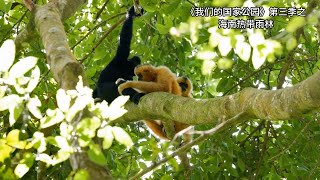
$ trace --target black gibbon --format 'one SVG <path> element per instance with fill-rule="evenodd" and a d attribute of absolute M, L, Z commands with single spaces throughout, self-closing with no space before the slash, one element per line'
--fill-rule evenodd
<path fill-rule="evenodd" d="M 168 92 L 177 95 L 188 97 L 192 97 L 191 93 L 192 91 L 192 83 L 188 78 L 184 77 L 178 77 L 173 73 L 172 73 L 170 69 L 164 66 L 156 67 L 149 65 L 142 65 L 136 67 L 134 71 L 138 77 L 139 81 L 128 81 L 121 84 L 118 88 L 120 95 L 126 88 L 133 88 L 144 93 L 159 92 Z M 144 120 L 145 123 L 152 132 L 157 136 L 162 139 L 170 140 L 165 131 L 163 123 L 159 120 Z M 186 128 L 190 126 L 189 125 L 175 121 L 174 122 L 175 134 Z M 190 135 L 186 134 L 184 136 L 187 141 L 191 140 Z"/>
<path fill-rule="evenodd" d="M 118 46 L 116 54 L 109 64 L 104 68 L 100 74 L 96 87 L 93 93 L 93 98 L 98 98 L 101 100 L 105 100 L 110 103 L 121 94 L 118 93 L 118 86 L 115 82 L 120 78 L 127 80 L 132 80 L 134 75 L 134 71 L 135 67 L 141 63 L 140 57 L 136 56 L 130 59 L 128 59 L 130 51 L 130 45 L 132 37 L 133 18 L 136 16 L 141 16 L 141 14 L 135 14 L 134 5 L 129 10 L 125 21 L 122 28 L 120 35 L 120 42 Z M 135 93 L 134 89 L 127 89 L 126 93 L 130 94 Z M 141 9 L 141 13 L 143 13 L 143 9 Z"/>

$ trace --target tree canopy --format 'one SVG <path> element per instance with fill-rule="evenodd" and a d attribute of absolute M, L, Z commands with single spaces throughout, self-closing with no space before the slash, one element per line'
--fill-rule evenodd
<path fill-rule="evenodd" d="M 131 1 L 39 0 L 0 0 L 0 179 L 64 179 L 68 178 L 82 179 L 193 179 L 314 179 L 320 176 L 320 132 L 319 128 L 320 88 L 320 9 L 318 0 L 272 0 L 268 1 L 248 0 L 195 1 L 187 0 L 135 0 Z M 126 96 L 121 96 L 109 105 L 106 101 L 95 103 L 91 96 L 100 72 L 115 55 L 121 27 L 127 11 L 133 5 L 144 9 L 145 14 L 134 19 L 133 34 L 130 56 L 138 55 L 144 63 L 156 66 L 165 65 L 179 76 L 187 76 L 193 82 L 193 97 L 181 97 L 163 92 L 150 93 L 142 97 L 138 105 L 130 102 Z M 143 123 L 143 119 L 161 120 L 170 124 L 173 120 L 194 126 L 186 131 L 194 137 L 191 142 L 180 143 L 181 132 L 177 136 L 177 141 L 163 141 L 153 136 Z M 183 157 L 187 159 L 189 166 L 185 166 Z"/>

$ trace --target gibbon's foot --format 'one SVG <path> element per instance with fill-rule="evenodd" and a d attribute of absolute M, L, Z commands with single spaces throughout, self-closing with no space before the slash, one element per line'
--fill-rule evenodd
<path fill-rule="evenodd" d="M 126 80 L 122 78 L 118 78 L 116 82 L 114 83 L 118 86 L 126 82 L 128 80 Z"/>
<path fill-rule="evenodd" d="M 140 93 L 135 90 L 132 88 L 128 88 L 124 89 L 121 93 L 123 95 L 129 95 L 130 97 L 130 101 L 135 103 L 136 104 L 140 103 L 139 102 L 141 97 L 145 95 L 145 93 Z M 127 82 L 127 80 L 120 78 L 116 81 L 116 85 L 118 86 L 126 82 Z"/>
<path fill-rule="evenodd" d="M 144 9 L 143 8 L 139 8 L 140 14 L 138 11 L 136 14 L 134 6 L 133 6 L 129 9 L 128 14 L 130 17 L 138 17 L 143 15 L 144 11 Z"/>
<path fill-rule="evenodd" d="M 135 95 L 131 96 L 130 95 L 130 100 L 136 104 L 138 104 L 141 98 L 142 97 L 146 94 L 144 93 L 136 93 Z"/>

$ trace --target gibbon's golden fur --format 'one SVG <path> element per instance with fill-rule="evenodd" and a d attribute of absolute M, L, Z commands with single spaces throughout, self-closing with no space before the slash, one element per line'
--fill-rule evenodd
<path fill-rule="evenodd" d="M 172 73 L 170 69 L 165 66 L 155 67 L 151 65 L 140 65 L 135 68 L 134 72 L 138 77 L 139 81 L 128 81 L 124 83 L 119 86 L 119 93 L 121 94 L 124 89 L 128 88 L 132 88 L 136 89 L 145 93 L 158 92 L 168 92 L 173 94 L 182 96 L 187 97 L 192 97 L 191 93 L 192 91 L 192 82 L 188 78 L 184 77 L 178 77 L 173 73 Z M 162 139 L 170 140 L 166 134 L 162 121 L 158 120 L 143 120 L 149 129 L 157 136 Z M 174 120 L 175 134 L 186 128 L 190 126 L 189 125 L 175 121 Z M 184 136 L 187 141 L 190 141 L 191 139 L 190 135 L 185 134 Z"/>

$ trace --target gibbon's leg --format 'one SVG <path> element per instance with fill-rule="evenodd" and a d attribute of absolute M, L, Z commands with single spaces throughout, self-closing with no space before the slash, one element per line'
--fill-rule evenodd
<path fill-rule="evenodd" d="M 161 84 L 156 82 L 152 82 L 136 81 L 128 81 L 125 83 L 121 84 L 118 88 L 119 93 L 122 94 L 123 90 L 127 88 L 135 88 L 139 90 L 140 90 L 145 93 L 158 92 L 168 92 L 168 85 L 166 84 Z"/>
<path fill-rule="evenodd" d="M 151 120 L 144 120 L 144 122 L 149 129 L 158 137 L 165 140 L 169 140 L 164 131 L 162 122 L 161 121 L 153 120 L 155 121 Z"/>

